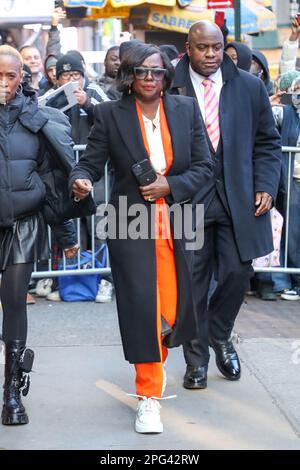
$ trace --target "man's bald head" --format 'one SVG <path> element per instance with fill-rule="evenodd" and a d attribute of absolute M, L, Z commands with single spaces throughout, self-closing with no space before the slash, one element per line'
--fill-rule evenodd
<path fill-rule="evenodd" d="M 221 40 L 224 46 L 224 38 L 221 30 L 218 25 L 210 21 L 206 20 L 200 20 L 192 25 L 189 31 L 188 36 L 188 42 L 190 42 L 200 36 L 214 34 L 219 36 L 220 42 Z"/>
<path fill-rule="evenodd" d="M 186 50 L 190 60 L 191 66 L 195 72 L 207 77 L 213 74 L 218 70 L 223 60 L 224 44 L 224 40 L 222 32 L 216 24 L 209 21 L 205 21 L 201 20 L 193 24 L 189 30 L 188 39 L 186 43 Z"/>

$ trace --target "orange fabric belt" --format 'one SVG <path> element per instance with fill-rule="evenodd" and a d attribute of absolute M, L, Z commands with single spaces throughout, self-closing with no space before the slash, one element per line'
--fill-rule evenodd
<path fill-rule="evenodd" d="M 170 222 L 165 199 L 161 198 L 155 202 L 155 231 L 156 237 L 155 241 L 156 257 L 157 283 L 157 335 L 161 358 L 161 362 L 153 363 L 136 364 L 136 388 L 137 394 L 148 397 L 154 396 L 161 397 L 162 392 L 163 374 L 163 363 L 166 359 L 168 353 L 167 348 L 163 346 L 161 332 L 161 314 L 171 327 L 175 323 L 177 303 L 177 283 L 176 268 L 173 247 L 173 241 L 171 233 Z M 163 102 L 161 98 L 160 105 L 160 123 L 162 139 L 166 162 L 166 175 L 173 161 L 173 154 L 171 138 L 163 106 Z M 136 101 L 136 107 L 143 139 L 145 147 L 150 159 L 150 152 L 142 115 L 142 110 Z"/>

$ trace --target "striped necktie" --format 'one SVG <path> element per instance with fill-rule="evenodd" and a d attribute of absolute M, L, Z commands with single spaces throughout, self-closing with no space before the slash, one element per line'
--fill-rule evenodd
<path fill-rule="evenodd" d="M 213 86 L 213 83 L 211 79 L 207 78 L 202 81 L 204 88 L 204 95 L 205 117 L 205 123 L 210 140 L 215 151 L 217 150 L 218 144 L 220 137 L 219 114 L 219 104 L 217 96 Z"/>

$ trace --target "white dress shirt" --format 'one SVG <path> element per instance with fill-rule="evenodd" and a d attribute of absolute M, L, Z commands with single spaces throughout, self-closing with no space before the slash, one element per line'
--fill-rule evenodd
<path fill-rule="evenodd" d="M 142 115 L 149 147 L 150 155 L 150 159 L 153 167 L 156 172 L 160 174 L 164 174 L 166 167 L 166 160 L 163 145 L 160 124 L 160 104 L 159 106 L 156 115 L 153 121 Z"/>
<path fill-rule="evenodd" d="M 220 68 L 213 74 L 208 77 L 205 77 L 199 74 L 192 69 L 191 65 L 189 65 L 189 70 L 190 76 L 196 95 L 203 119 L 205 121 L 204 93 L 204 87 L 202 84 L 203 81 L 208 78 L 213 81 L 213 87 L 216 93 L 219 102 L 222 87 L 223 83 L 222 73 Z"/>

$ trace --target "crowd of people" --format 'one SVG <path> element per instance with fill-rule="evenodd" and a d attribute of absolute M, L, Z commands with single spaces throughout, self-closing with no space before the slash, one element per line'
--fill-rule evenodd
<path fill-rule="evenodd" d="M 69 180 L 70 194 L 79 204 L 93 192 L 96 205 L 105 201 L 104 169 L 107 162 L 113 183 L 110 198 L 119 220 L 130 223 L 130 215 L 122 213 L 120 198 L 126 196 L 130 205 L 141 204 L 149 222 L 147 237 L 107 237 L 112 274 L 101 281 L 97 301 L 111 301 L 114 284 L 121 335 L 125 358 L 135 366 L 137 407 L 135 430 L 139 433 L 159 433 L 163 431 L 160 410 L 166 386 L 166 360 L 169 348 L 182 345 L 186 368 L 182 385 L 189 390 L 204 390 L 208 384 L 209 346 L 214 350 L 217 367 L 226 380 L 237 381 L 241 376 L 241 366 L 237 352 L 231 339 L 235 321 L 246 293 L 254 292 L 263 300 L 276 300 L 278 292 L 284 300 L 300 300 L 300 275 L 253 273 L 253 267 L 283 266 L 286 252 L 289 267 L 300 267 L 300 153 L 294 153 L 289 170 L 287 156 L 281 153 L 281 146 L 298 146 L 300 132 L 299 99 L 300 73 L 296 68 L 300 29 L 295 19 L 292 24 L 291 37 L 284 43 L 280 65 L 280 78 L 272 83 L 266 57 L 259 51 L 235 42 L 226 44 L 221 29 L 210 21 L 199 21 L 191 26 L 183 55 L 172 45 L 154 46 L 134 39 L 112 47 L 107 51 L 104 63 L 105 71 L 101 77 L 90 80 L 88 67 L 79 51 L 72 50 L 62 55 L 57 25 L 64 12 L 57 8 L 53 14 L 44 66 L 39 51 L 34 46 L 23 45 L 19 51 L 9 46 L 0 46 L 1 194 L 0 226 L 1 298 L 3 310 L 3 337 L 6 347 L 4 397 L 2 425 L 27 424 L 28 417 L 21 399 L 28 391 L 33 352 L 26 348 L 27 326 L 26 297 L 34 262 L 40 263 L 49 257 L 46 224 L 52 227 L 51 250 L 63 251 L 68 258 L 79 250 L 73 220 L 57 213 L 55 219 L 47 220 L 47 204 L 53 207 L 63 185 Z M 193 251 L 187 249 L 186 239 L 174 237 L 174 221 L 166 208 L 176 206 L 183 208 L 188 204 L 204 206 L 204 246 Z M 81 220 L 81 249 L 91 249 L 91 239 L 97 239 L 89 214 L 83 210 Z M 75 103 L 62 112 L 58 94 L 48 94 L 70 82 L 74 84 Z M 30 291 L 53 300 L 61 300 L 54 281 L 42 279 Z M 133 171 L 133 165 L 151 162 L 145 183 Z M 84 154 L 75 165 L 72 148 L 73 144 L 87 144 Z M 288 186 L 290 191 L 289 245 L 285 246 Z M 38 97 L 50 96 L 46 106 L 39 106 Z M 283 105 L 283 96 L 291 96 L 291 102 Z M 104 240 L 96 240 L 100 247 Z"/>

